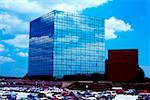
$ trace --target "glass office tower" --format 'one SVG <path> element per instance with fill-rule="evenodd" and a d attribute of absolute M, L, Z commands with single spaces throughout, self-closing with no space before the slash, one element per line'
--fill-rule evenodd
<path fill-rule="evenodd" d="M 28 75 L 31 76 L 37 76 L 46 75 L 55 77 L 60 78 L 64 76 L 65 75 L 86 74 L 98 73 L 103 74 L 104 72 L 104 20 L 97 18 L 91 17 L 60 11 L 55 10 L 45 15 L 30 22 L 30 28 L 29 55 L 29 68 Z"/>

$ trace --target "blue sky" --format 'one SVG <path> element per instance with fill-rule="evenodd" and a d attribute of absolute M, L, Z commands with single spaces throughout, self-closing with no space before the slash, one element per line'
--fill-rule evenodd
<path fill-rule="evenodd" d="M 144 70 L 147 77 L 150 77 L 150 52 L 149 54 L 150 46 L 149 23 L 150 23 L 148 10 L 150 9 L 148 5 L 150 4 L 149 0 L 72 0 L 16 0 L 0 0 L 0 75 L 5 76 L 16 76 L 20 77 L 25 75 L 27 73 L 28 65 L 28 44 L 29 22 L 38 17 L 55 9 L 71 12 L 85 14 L 83 15 L 91 16 L 100 17 L 105 19 L 105 32 L 106 59 L 107 57 L 107 49 L 118 49 L 139 48 L 139 64 Z"/>

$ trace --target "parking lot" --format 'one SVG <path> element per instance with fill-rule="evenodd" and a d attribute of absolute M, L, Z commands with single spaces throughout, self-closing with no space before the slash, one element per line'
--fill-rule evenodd
<path fill-rule="evenodd" d="M 97 91 L 97 92 L 89 90 L 85 91 L 78 90 L 74 90 L 64 89 L 58 88 L 54 86 L 55 87 L 50 87 L 46 89 L 44 89 L 40 87 L 24 88 L 26 87 L 1 87 L 0 90 L 0 100 L 31 100 L 141 100 L 141 99 L 139 99 L 138 98 L 140 94 L 135 95 L 127 94 L 117 94 L 116 92 L 108 90 L 104 91 Z M 143 100 L 147 100 L 146 99 L 142 99 Z"/>

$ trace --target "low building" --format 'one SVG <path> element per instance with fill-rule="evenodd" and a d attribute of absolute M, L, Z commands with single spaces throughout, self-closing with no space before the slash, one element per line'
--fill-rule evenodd
<path fill-rule="evenodd" d="M 139 67 L 138 60 L 138 49 L 125 49 L 123 50 L 108 50 L 108 60 L 106 60 L 106 72 L 107 80 L 115 82 L 119 82 L 138 81 L 144 78 L 144 74 L 143 70 Z"/>

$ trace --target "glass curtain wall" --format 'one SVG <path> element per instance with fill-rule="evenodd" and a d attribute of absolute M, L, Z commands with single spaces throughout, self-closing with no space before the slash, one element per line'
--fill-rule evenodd
<path fill-rule="evenodd" d="M 82 15 L 81 15 L 59 11 L 55 10 L 41 17 L 34 20 L 30 23 L 30 31 L 29 52 L 29 70 L 28 74 L 29 76 L 44 75 L 51 75 L 55 77 L 60 78 L 64 76 L 65 75 L 84 74 L 99 73 L 103 74 L 104 72 L 104 20 L 98 19 L 100 18 L 89 17 Z"/>
<path fill-rule="evenodd" d="M 54 16 L 53 12 L 51 12 L 41 17 L 34 20 L 30 23 L 30 28 L 29 51 L 29 68 L 28 75 L 31 76 L 36 76 L 45 75 L 49 76 L 50 74 L 52 77 L 53 73 L 53 50 L 54 44 L 53 40 L 54 32 Z"/>
<path fill-rule="evenodd" d="M 104 21 L 98 18 L 84 16 L 60 11 L 55 11 L 54 22 L 54 55 L 53 72 L 54 76 L 59 77 L 63 77 L 63 75 L 66 75 L 83 74 L 99 73 L 103 74 L 104 72 Z"/>

